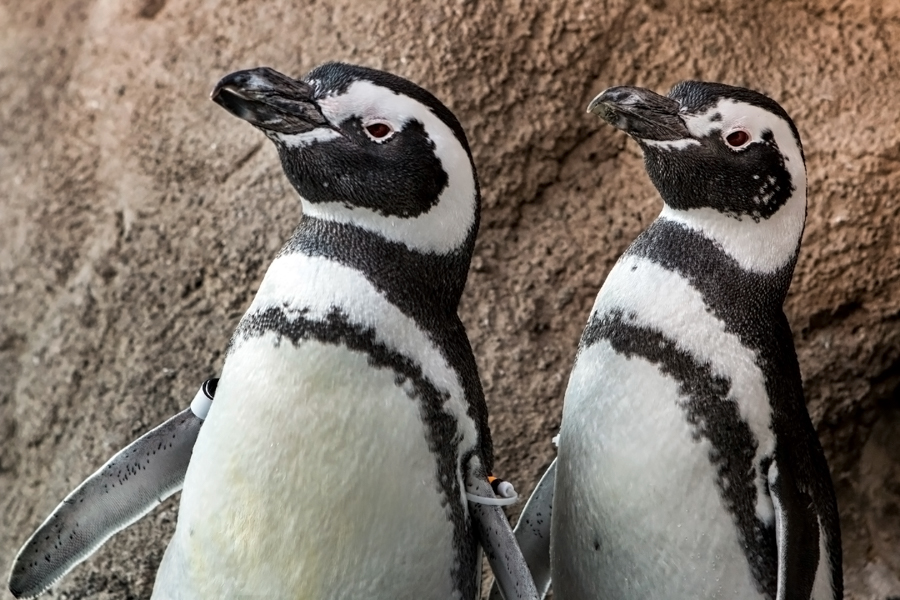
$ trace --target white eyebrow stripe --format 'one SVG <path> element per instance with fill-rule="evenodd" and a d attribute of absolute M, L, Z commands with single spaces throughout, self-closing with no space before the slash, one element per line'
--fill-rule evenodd
<path fill-rule="evenodd" d="M 648 146 L 669 151 L 676 150 L 682 150 L 694 145 L 700 146 L 700 143 L 698 140 L 691 138 L 687 138 L 676 140 L 650 140 L 641 138 L 641 142 Z"/>
<path fill-rule="evenodd" d="M 380 235 L 388 240 L 404 244 L 408 248 L 424 253 L 447 254 L 465 244 L 475 223 L 478 196 L 474 168 L 469 155 L 450 127 L 446 124 L 428 107 L 416 100 L 365 80 L 353 82 L 342 94 L 324 98 L 318 102 L 323 114 L 335 126 L 345 119 L 354 116 L 364 119 L 378 119 L 393 123 L 398 130 L 406 123 L 414 120 L 422 124 L 430 140 L 434 145 L 434 153 L 448 177 L 447 184 L 434 205 L 427 211 L 415 217 L 404 218 L 392 215 L 384 215 L 370 209 L 338 202 L 313 203 L 301 198 L 304 214 L 328 221 L 351 224 Z"/>
<path fill-rule="evenodd" d="M 290 148 L 303 148 L 317 142 L 323 142 L 335 139 L 342 135 L 333 129 L 325 127 L 320 127 L 311 131 L 297 134 L 283 134 L 275 132 L 268 136 Z"/>

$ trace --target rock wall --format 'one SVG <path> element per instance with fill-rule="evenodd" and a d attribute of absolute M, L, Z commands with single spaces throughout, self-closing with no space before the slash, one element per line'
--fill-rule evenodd
<path fill-rule="evenodd" d="M 713 1 L 709 0 L 556 0 L 405 2 L 349 0 L 294 2 L 124 0 L 2 1 L 0 5 L 0 530 L 0 564 L 5 572 L 18 546 L 66 493 L 128 441 L 186 405 L 200 381 L 218 371 L 230 333 L 250 300 L 270 260 L 299 218 L 299 206 L 266 139 L 209 102 L 206 95 L 220 75 L 262 64 L 296 75 L 332 58 L 392 70 L 432 90 L 459 115 L 473 146 L 485 196 L 482 231 L 461 313 L 469 329 L 488 394 L 499 471 L 527 494 L 551 459 L 569 367 L 596 291 L 619 254 L 661 208 L 633 142 L 583 112 L 591 96 L 612 84 L 636 84 L 662 91 L 684 77 L 717 80 L 767 91 L 791 112 L 804 138 L 810 183 L 809 220 L 787 311 L 794 329 L 811 413 L 826 449 L 840 496 L 849 598 L 872 599 L 900 594 L 900 199 L 900 72 L 900 0 Z M 51 598 L 146 598 L 177 513 L 172 500 L 116 538 L 54 588 Z"/>

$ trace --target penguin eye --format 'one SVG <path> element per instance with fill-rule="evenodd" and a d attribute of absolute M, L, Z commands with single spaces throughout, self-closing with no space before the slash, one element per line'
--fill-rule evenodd
<path fill-rule="evenodd" d="M 365 130 L 369 136 L 373 141 L 380 142 L 384 141 L 392 135 L 394 131 L 390 124 L 382 121 L 375 121 L 364 126 Z"/>
<path fill-rule="evenodd" d="M 747 144 L 750 140 L 750 135 L 746 130 L 738 129 L 728 134 L 725 138 L 726 142 L 733 148 L 739 148 Z"/>

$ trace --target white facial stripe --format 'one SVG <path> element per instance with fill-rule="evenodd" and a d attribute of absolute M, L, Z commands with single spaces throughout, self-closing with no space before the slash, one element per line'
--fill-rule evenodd
<path fill-rule="evenodd" d="M 335 139 L 342 135 L 333 129 L 321 127 L 308 132 L 297 134 L 285 134 L 266 131 L 267 136 L 291 148 L 303 148 L 317 142 L 323 142 Z"/>
<path fill-rule="evenodd" d="M 691 138 L 684 138 L 686 139 L 674 140 L 669 140 L 665 141 L 641 139 L 642 144 L 649 146 L 669 151 L 676 150 L 682 150 L 688 147 L 695 145 L 699 146 L 701 144 L 698 140 Z"/>
<path fill-rule="evenodd" d="M 378 119 L 392 123 L 397 131 L 412 119 L 422 123 L 430 139 L 435 145 L 435 152 L 448 176 L 448 184 L 431 210 L 414 218 L 406 218 L 382 215 L 369 209 L 338 203 L 312 203 L 302 200 L 304 214 L 325 220 L 353 224 L 377 233 L 392 241 L 399 242 L 414 250 L 443 254 L 458 248 L 466 239 L 475 218 L 476 189 L 473 168 L 468 155 L 450 128 L 441 121 L 430 109 L 417 101 L 367 81 L 356 81 L 342 95 L 326 97 L 319 102 L 322 112 L 329 121 L 336 125 L 354 115 L 365 121 Z"/>
<path fill-rule="evenodd" d="M 270 308 L 283 309 L 288 317 L 302 314 L 311 319 L 322 319 L 334 309 L 341 310 L 351 322 L 373 328 L 378 342 L 404 355 L 419 358 L 423 375 L 437 388 L 448 392 L 448 400 L 444 407 L 457 419 L 459 430 L 463 435 L 462 448 L 474 448 L 477 437 L 474 421 L 468 416 L 464 393 L 458 375 L 449 365 L 434 343 L 414 320 L 404 314 L 375 289 L 360 272 L 322 257 L 312 257 L 298 253 L 280 256 L 270 266 L 248 311 L 248 315 Z"/>
<path fill-rule="evenodd" d="M 747 215 L 739 220 L 708 207 L 684 210 L 678 210 L 665 205 L 658 218 L 681 223 L 714 241 L 745 270 L 756 273 L 771 274 L 787 264 L 796 254 L 804 225 L 806 210 L 806 191 L 805 186 L 796 190 L 785 205 L 767 219 L 760 219 L 758 223 Z"/>
<path fill-rule="evenodd" d="M 778 148 L 785 159 L 785 165 L 797 190 L 806 188 L 806 175 L 801 150 L 788 123 L 782 118 L 758 106 L 723 98 L 712 107 L 700 114 L 681 114 L 682 118 L 692 135 L 699 138 L 705 137 L 716 131 L 729 132 L 735 129 L 745 129 L 752 137 L 751 143 L 761 141 L 764 130 L 771 130 Z M 714 115 L 721 117 L 713 120 Z"/>
<path fill-rule="evenodd" d="M 775 440 L 771 425 L 771 415 L 763 374 L 757 365 L 755 353 L 744 346 L 736 335 L 725 330 L 725 323 L 708 311 L 701 294 L 686 279 L 644 258 L 626 255 L 614 266 L 596 299 L 592 312 L 592 318 L 619 311 L 626 315 L 634 315 L 634 324 L 658 331 L 700 362 L 709 364 L 713 375 L 726 378 L 731 382 L 729 399 L 736 403 L 741 418 L 746 421 L 758 444 L 753 463 L 758 466 L 762 457 L 771 455 L 774 450 Z M 761 472 L 757 474 L 757 517 L 770 524 L 774 513 L 770 501 L 765 491 L 766 482 Z M 652 290 L 665 291 L 668 300 L 661 302 Z"/>
<path fill-rule="evenodd" d="M 715 241 L 746 270 L 758 273 L 774 273 L 794 258 L 803 229 L 806 212 L 806 174 L 801 152 L 791 129 L 784 119 L 764 109 L 746 103 L 723 99 L 700 115 L 681 115 L 693 136 L 704 137 L 716 131 L 731 131 L 739 127 L 751 134 L 753 143 L 760 141 L 765 130 L 770 130 L 781 153 L 795 189 L 788 202 L 769 218 L 755 221 L 749 216 L 738 219 L 710 208 L 679 210 L 665 206 L 659 217 L 681 223 Z M 761 193 L 754 199 L 762 206 L 768 202 L 772 193 L 766 186 L 761 186 Z M 721 116 L 713 121 L 714 114 Z"/>

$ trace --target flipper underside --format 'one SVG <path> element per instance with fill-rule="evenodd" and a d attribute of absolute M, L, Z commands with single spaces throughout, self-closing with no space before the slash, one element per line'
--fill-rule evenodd
<path fill-rule="evenodd" d="M 214 393 L 217 380 L 211 379 L 204 383 L 191 406 L 142 436 L 115 455 L 67 496 L 22 547 L 15 559 L 9 579 L 9 590 L 18 598 L 31 598 L 41 594 L 78 564 L 86 559 L 114 534 L 134 523 L 171 495 L 181 489 L 194 445 Z"/>
<path fill-rule="evenodd" d="M 556 474 L 556 460 L 555 458 L 541 479 L 523 510 L 515 529 L 516 540 L 533 579 L 539 598 L 544 598 L 549 590 L 551 580 L 550 563 L 550 521 Z M 490 600 L 512 600 L 507 594 L 501 595 L 501 589 L 496 580 L 491 590 Z"/>
<path fill-rule="evenodd" d="M 470 502 L 469 508 L 482 546 L 495 577 L 495 587 L 502 591 L 505 600 L 538 600 L 539 596 L 524 558 L 520 550 L 515 537 L 501 506 Z M 470 477 L 466 489 L 472 495 L 490 498 L 495 498 L 491 485 L 486 479 Z"/>

